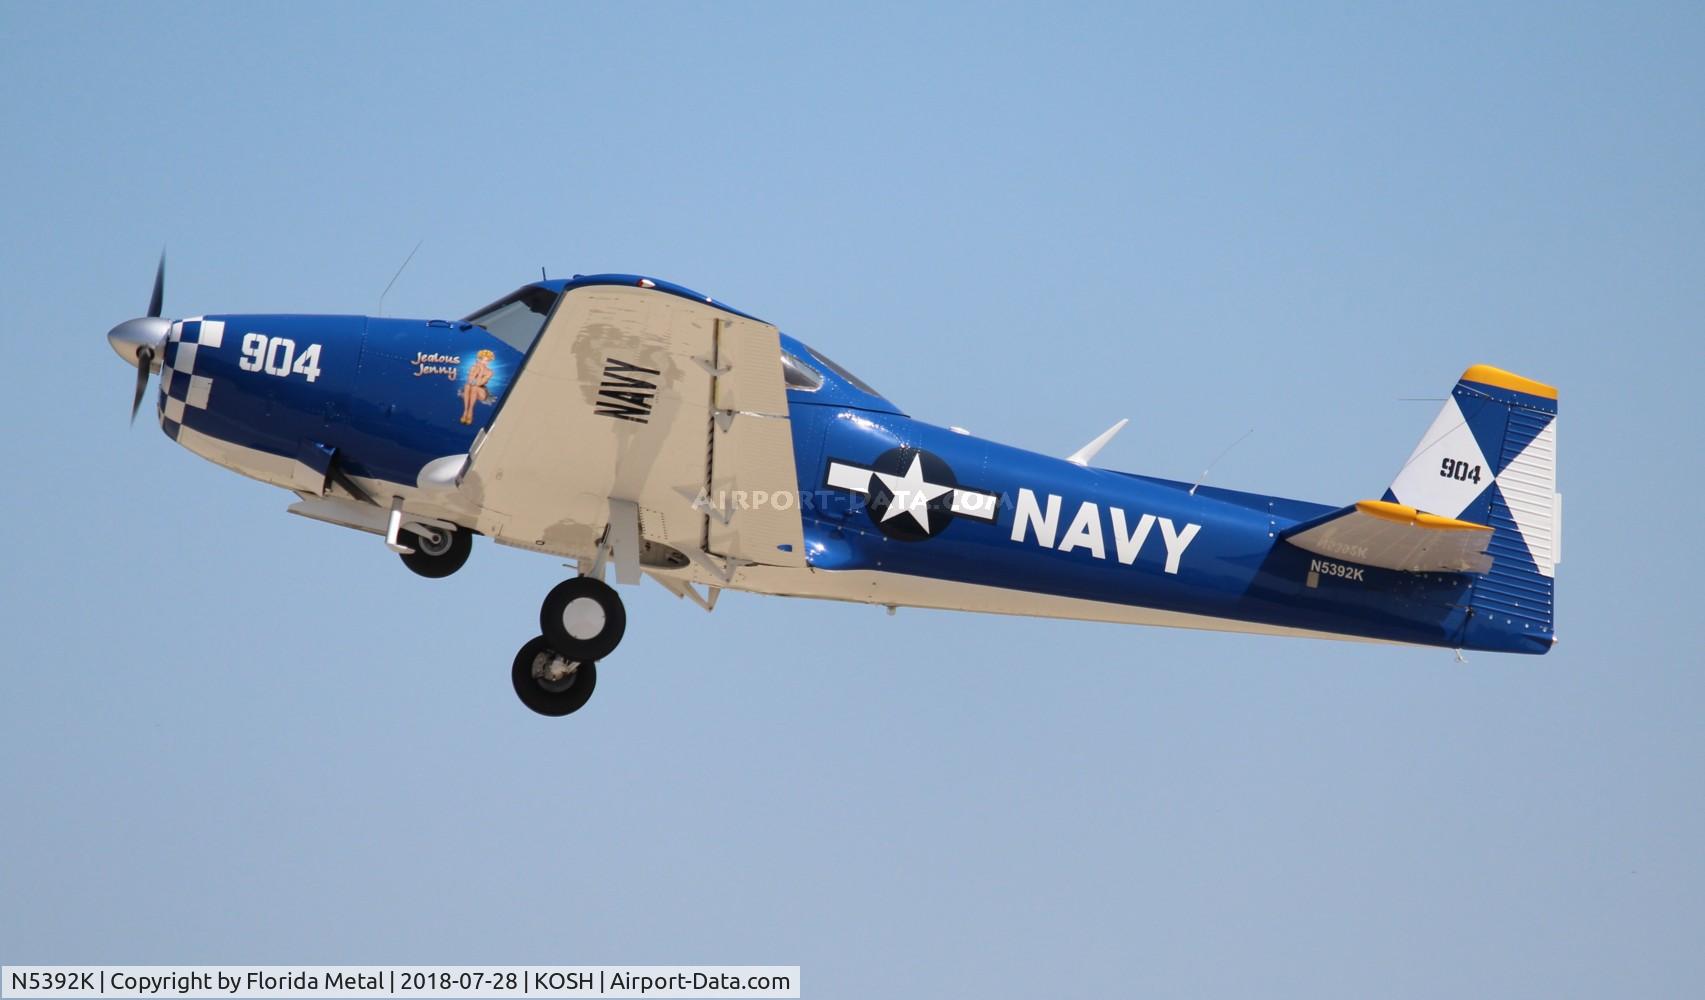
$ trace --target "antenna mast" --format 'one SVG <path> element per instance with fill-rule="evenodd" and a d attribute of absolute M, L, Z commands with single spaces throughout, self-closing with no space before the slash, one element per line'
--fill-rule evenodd
<path fill-rule="evenodd" d="M 421 238 L 405 259 L 379 297 L 377 315 L 382 317 L 384 313 L 384 301 L 392 287 L 411 261 L 425 240 Z"/>

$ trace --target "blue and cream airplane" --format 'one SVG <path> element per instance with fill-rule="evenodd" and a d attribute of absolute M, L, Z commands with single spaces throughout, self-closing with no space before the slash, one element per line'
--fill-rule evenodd
<path fill-rule="evenodd" d="M 157 418 L 169 438 L 205 459 L 296 494 L 289 512 L 380 536 L 412 571 L 434 578 L 454 573 L 468 558 L 473 535 L 575 561 L 578 572 L 544 597 L 539 632 L 514 657 L 511 682 L 525 705 L 545 715 L 567 715 L 585 704 L 596 683 L 596 663 L 616 650 L 626 627 L 624 605 L 605 577 L 635 585 L 645 576 L 710 610 L 722 589 L 901 606 L 1543 654 L 1554 644 L 1553 575 L 1559 557 L 1560 501 L 1555 489 L 1557 391 L 1489 365 L 1469 367 L 1382 497 L 1335 506 L 1100 469 L 1093 460 L 1121 423 L 1066 458 L 1041 455 L 914 420 L 860 378 L 762 320 L 673 283 L 625 274 L 533 282 L 458 321 L 318 315 L 212 315 L 176 320 L 162 317 L 163 257 L 147 315 L 115 326 L 108 341 L 138 371 L 132 419 L 157 371 Z"/>

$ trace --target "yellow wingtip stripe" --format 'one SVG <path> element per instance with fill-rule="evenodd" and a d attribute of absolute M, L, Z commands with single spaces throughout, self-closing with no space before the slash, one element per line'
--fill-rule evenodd
<path fill-rule="evenodd" d="M 1418 527 L 1445 530 L 1492 531 L 1490 526 L 1440 516 L 1420 511 L 1415 508 L 1386 501 L 1365 500 L 1356 502 L 1358 512 L 1383 519 Z"/>
<path fill-rule="evenodd" d="M 1469 367 L 1461 377 L 1461 381 L 1484 384 L 1554 400 L 1558 399 L 1558 392 L 1555 387 L 1488 365 L 1481 364 Z"/>

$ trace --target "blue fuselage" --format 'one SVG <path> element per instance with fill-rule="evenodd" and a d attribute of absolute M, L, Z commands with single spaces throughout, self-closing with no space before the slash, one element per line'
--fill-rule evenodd
<path fill-rule="evenodd" d="M 899 414 L 853 411 L 794 400 L 792 410 L 810 564 L 824 570 L 874 570 L 1234 621 L 1427 645 L 1508 649 L 1512 646 L 1465 633 L 1466 575 L 1405 573 L 1329 560 L 1275 540 L 1285 528 L 1329 512 L 1329 506 L 1254 494 L 1191 485 L 1078 465 L 912 420 Z M 896 448 L 921 449 L 945 461 L 960 483 L 998 496 L 993 520 L 955 517 L 934 536 L 916 540 L 887 536 L 856 494 L 824 489 L 824 469 L 835 458 L 867 463 Z"/>

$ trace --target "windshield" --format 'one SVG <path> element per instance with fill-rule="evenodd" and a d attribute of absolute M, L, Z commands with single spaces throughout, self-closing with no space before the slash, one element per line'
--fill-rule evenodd
<path fill-rule="evenodd" d="M 856 389 L 872 396 L 881 397 L 881 394 L 872 387 L 846 369 L 813 348 L 808 348 L 813 357 L 831 371 L 849 383 Z"/>
<path fill-rule="evenodd" d="M 524 353 L 528 350 L 541 331 L 544 321 L 561 293 L 529 284 L 467 317 L 463 321 L 482 327 L 502 341 Z"/>
<path fill-rule="evenodd" d="M 795 355 L 784 349 L 781 353 L 781 361 L 785 382 L 788 388 L 811 392 L 817 391 L 823 384 L 823 376 L 814 369 L 808 366 Z"/>

